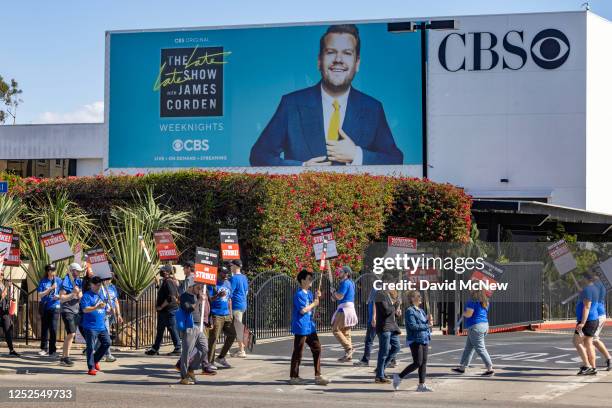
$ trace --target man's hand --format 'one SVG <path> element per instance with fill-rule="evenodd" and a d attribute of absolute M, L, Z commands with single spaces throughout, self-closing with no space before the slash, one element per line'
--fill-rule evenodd
<path fill-rule="evenodd" d="M 585 324 L 583 323 L 578 323 L 576 326 L 576 330 L 582 330 Z"/>
<path fill-rule="evenodd" d="M 99 302 L 96 306 L 97 309 L 101 309 L 106 307 L 106 304 L 103 302 Z"/>
<path fill-rule="evenodd" d="M 303 163 L 303 166 L 330 166 L 332 162 L 328 161 L 328 160 L 326 156 L 320 156 L 311 159 Z"/>
<path fill-rule="evenodd" d="M 371 324 L 372 327 L 376 327 L 376 320 L 374 319 L 372 319 Z"/>
<path fill-rule="evenodd" d="M 327 147 L 328 159 L 332 161 L 344 163 L 352 163 L 357 153 L 357 148 L 355 144 L 349 136 L 341 129 L 339 131 L 341 138 L 337 141 L 327 141 Z"/>
<path fill-rule="evenodd" d="M 119 324 L 123 324 L 123 320 L 121 315 L 117 315 L 117 321 Z"/>

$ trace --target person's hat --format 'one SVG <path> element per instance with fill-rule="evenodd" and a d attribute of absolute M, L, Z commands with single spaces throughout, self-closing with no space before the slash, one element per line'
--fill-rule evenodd
<path fill-rule="evenodd" d="M 221 272 L 226 274 L 230 273 L 230 271 L 227 265 L 224 264 L 221 268 Z"/>
<path fill-rule="evenodd" d="M 583 274 L 584 279 L 586 279 L 588 281 L 593 281 L 595 277 L 595 276 L 594 272 L 590 271 L 588 271 Z"/>
<path fill-rule="evenodd" d="M 167 265 L 162 265 L 160 268 L 160 272 L 165 272 L 171 274 L 173 273 L 173 267 L 171 265 L 165 264 Z"/>
<path fill-rule="evenodd" d="M 102 282 L 102 280 L 99 276 L 95 276 L 91 279 L 91 283 L 94 284 L 98 284 Z"/>
<path fill-rule="evenodd" d="M 50 263 L 52 264 L 48 264 L 45 266 L 45 270 L 46 272 L 51 271 L 55 271 L 57 269 L 55 265 L 56 264 Z"/>
<path fill-rule="evenodd" d="M 240 259 L 235 259 L 231 261 L 230 264 L 236 266 L 240 268 L 242 267 L 242 263 Z"/>
<path fill-rule="evenodd" d="M 80 272 L 84 270 L 80 264 L 75 262 L 69 265 L 69 269 L 71 270 L 75 270 Z"/>
<path fill-rule="evenodd" d="M 351 275 L 352 275 L 353 272 L 350 266 L 346 265 L 344 265 L 341 269 L 342 273 L 347 273 Z"/>
<path fill-rule="evenodd" d="M 182 266 L 183 266 L 183 268 L 189 267 L 190 268 L 194 268 L 195 264 L 193 261 L 188 261 L 184 262 Z"/>

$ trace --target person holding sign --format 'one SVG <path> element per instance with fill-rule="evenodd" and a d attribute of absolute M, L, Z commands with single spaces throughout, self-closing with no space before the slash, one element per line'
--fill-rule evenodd
<path fill-rule="evenodd" d="M 408 366 L 399 374 L 393 374 L 393 386 L 394 390 L 398 390 L 402 380 L 413 371 L 418 370 L 419 380 L 419 384 L 416 390 L 418 392 L 430 392 L 434 390 L 425 384 L 427 360 L 428 349 L 431 338 L 431 329 L 433 326 L 429 316 L 426 315 L 423 309 L 419 307 L 421 304 L 421 294 L 415 290 L 407 294 L 411 305 L 406 309 L 405 316 L 405 325 L 407 332 L 406 343 L 410 348 L 413 360 L 413 363 Z"/>
<path fill-rule="evenodd" d="M 105 324 L 109 333 L 113 324 L 122 324 L 123 320 L 121 314 L 117 290 L 114 284 L 112 284 L 113 273 L 111 271 L 111 278 L 109 279 L 103 280 L 103 284 L 101 291 L 103 295 L 103 299 L 107 304 L 105 320 Z M 116 358 L 111 353 L 110 346 L 104 356 L 104 362 L 115 362 Z"/>
<path fill-rule="evenodd" d="M 291 330 L 294 335 L 294 346 L 291 360 L 290 377 L 289 384 L 294 385 L 301 385 L 309 383 L 306 380 L 299 377 L 299 369 L 303 353 L 304 345 L 307 344 L 311 349 L 315 374 L 315 384 L 320 385 L 327 385 L 330 381 L 321 375 L 321 345 L 317 335 L 315 322 L 313 316 L 313 311 L 319 304 L 321 293 L 318 289 L 314 298 L 311 288 L 314 278 L 313 273 L 303 268 L 298 274 L 297 279 L 299 286 L 293 298 L 293 305 Z"/>
<path fill-rule="evenodd" d="M 100 368 L 99 362 L 105 354 L 111 344 L 110 335 L 105 324 L 105 317 L 107 304 L 102 300 L 101 295 L 102 280 L 98 276 L 94 276 L 91 280 L 91 289 L 83 294 L 80 303 L 80 307 L 83 313 L 82 324 L 83 332 L 86 342 L 86 351 L 88 370 L 88 375 L 96 375 Z M 95 342 L 99 343 L 96 349 Z"/>
<path fill-rule="evenodd" d="M 599 292 L 597 307 L 599 317 L 598 318 L 598 326 L 593 337 L 593 343 L 596 349 L 603 355 L 606 360 L 606 371 L 612 371 L 611 362 L 611 356 L 602 340 L 601 342 L 600 336 L 606 322 L 606 313 L 605 306 L 607 291 L 599 276 L 595 276 L 595 285 Z"/>
<path fill-rule="evenodd" d="M 179 293 L 177 284 L 175 282 L 173 274 L 173 267 L 170 265 L 165 265 L 160 268 L 160 274 L 163 280 L 157 294 L 156 306 L 157 310 L 157 331 L 155 341 L 151 348 L 144 353 L 148 355 L 158 355 L 164 333 L 167 328 L 170 333 L 174 345 L 174 349 L 169 355 L 181 355 L 181 344 L 176 325 L 176 314 L 178 307 Z"/>
<path fill-rule="evenodd" d="M 583 287 L 576 305 L 576 315 L 577 323 L 573 341 L 579 355 L 583 363 L 577 375 L 595 375 L 597 372 L 595 360 L 595 350 L 593 342 L 595 333 L 599 323 L 599 314 L 597 308 L 597 304 L 599 297 L 599 290 L 594 284 L 594 275 L 590 272 L 586 272 L 583 276 Z"/>
<path fill-rule="evenodd" d="M 74 362 L 70 358 L 70 350 L 75 337 L 77 328 L 79 325 L 79 304 L 82 297 L 82 280 L 78 275 L 84 270 L 79 263 L 73 263 L 69 266 L 69 270 L 62 282 L 60 293 L 61 311 L 61 315 L 66 332 L 66 336 L 63 345 L 63 354 L 60 360 L 60 365 L 67 366 L 73 366 Z"/>
<path fill-rule="evenodd" d="M 352 271 L 349 265 L 345 265 L 338 272 L 341 280 L 338 290 L 331 288 L 332 297 L 339 303 L 335 312 L 332 317 L 332 326 L 333 334 L 338 341 L 343 346 L 345 352 L 344 356 L 338 359 L 339 362 L 348 362 L 352 361 L 353 348 L 351 338 L 351 330 L 358 322 L 354 304 L 355 294 L 355 285 L 352 279 Z"/>
<path fill-rule="evenodd" d="M 54 356 L 56 352 L 56 344 L 57 330 L 60 313 L 60 300 L 59 293 L 62 283 L 61 279 L 56 276 L 56 268 L 54 264 L 49 264 L 45 266 L 45 276 L 39 283 L 37 290 L 38 294 L 42 297 L 39 304 L 39 311 L 41 319 L 41 343 L 39 356 Z"/>
<path fill-rule="evenodd" d="M 208 361 L 213 362 L 218 366 L 224 368 L 231 368 L 231 365 L 226 361 L 225 357 L 236 338 L 236 332 L 232 318 L 232 289 L 231 284 L 228 279 L 229 270 L 226 266 L 222 266 L 219 270 L 217 284 L 208 286 L 208 296 L 211 303 L 211 318 L 212 326 L 209 330 L 208 335 Z M 225 336 L 224 343 L 218 357 L 215 360 L 216 346 L 216 342 L 222 331 Z"/>
<path fill-rule="evenodd" d="M 3 330 L 5 339 L 9 350 L 9 355 L 18 357 L 21 355 L 14 350 L 12 339 L 13 339 L 13 319 L 9 312 L 11 299 L 10 290 L 11 281 L 5 281 L 3 268 L 0 268 L 0 324 Z"/>
<path fill-rule="evenodd" d="M 239 349 L 233 353 L 230 353 L 231 357 L 246 358 L 246 354 L 244 340 L 244 329 L 243 318 L 247 308 L 247 300 L 249 284 L 248 279 L 241 271 L 242 263 L 240 259 L 236 259 L 229 262 L 232 275 L 230 280 L 232 289 L 232 315 L 235 328 L 237 335 L 237 340 Z"/>
<path fill-rule="evenodd" d="M 485 365 L 486 370 L 480 375 L 485 376 L 494 376 L 493 364 L 485 345 L 485 340 L 488 330 L 488 320 L 489 300 L 484 289 L 481 290 L 474 290 L 470 292 L 471 298 L 466 304 L 464 309 L 463 316 L 468 333 L 466 340 L 466 344 L 458 367 L 452 369 L 452 371 L 461 374 L 465 373 L 465 369 L 469 366 L 475 352 L 479 355 Z"/>

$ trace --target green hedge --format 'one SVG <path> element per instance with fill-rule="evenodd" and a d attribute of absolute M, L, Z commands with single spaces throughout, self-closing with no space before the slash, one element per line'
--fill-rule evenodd
<path fill-rule="evenodd" d="M 356 270 L 361 270 L 363 249 L 372 241 L 385 240 L 387 235 L 415 237 L 421 241 L 468 241 L 471 224 L 470 213 L 471 200 L 462 190 L 450 185 L 411 178 L 308 172 L 296 175 L 245 174 L 191 170 L 163 173 L 86 177 L 71 177 L 64 179 L 11 179 L 11 192 L 22 197 L 29 206 L 37 196 L 63 190 L 101 225 L 108 221 L 109 211 L 113 206 L 130 204 L 136 191 L 143 191 L 146 185 L 152 185 L 156 195 L 162 195 L 161 202 L 173 209 L 191 211 L 191 220 L 183 241 L 179 243 L 183 259 L 191 259 L 196 245 L 213 248 L 219 247 L 218 228 L 238 228 L 242 255 L 250 272 L 273 269 L 293 274 L 298 267 L 315 267 L 310 240 L 310 229 L 327 224 L 333 224 L 340 255 L 339 263 L 348 263 Z M 89 244 L 96 245 L 94 233 Z"/>

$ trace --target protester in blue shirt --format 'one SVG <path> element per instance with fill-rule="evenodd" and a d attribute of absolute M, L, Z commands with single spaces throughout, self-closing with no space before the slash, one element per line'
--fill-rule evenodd
<path fill-rule="evenodd" d="M 61 308 L 61 315 L 66 332 L 63 345 L 63 354 L 60 360 L 60 365 L 65 366 L 73 366 L 74 362 L 70 358 L 70 351 L 80 319 L 80 308 L 79 304 L 83 294 L 82 287 L 82 280 L 78 275 L 84 270 L 79 263 L 73 263 L 69 266 L 69 270 L 62 282 L 60 294 Z"/>
<path fill-rule="evenodd" d="M 107 304 L 105 320 L 105 324 L 108 331 L 111 332 L 111 326 L 114 324 L 122 324 L 123 320 L 121 314 L 120 305 L 118 297 L 118 293 L 116 288 L 112 281 L 114 274 L 112 274 L 110 279 L 104 280 L 101 292 L 103 301 Z M 110 346 L 104 356 L 104 362 L 115 362 L 116 358 L 112 355 Z"/>
<path fill-rule="evenodd" d="M 465 327 L 468 331 L 465 346 L 459 367 L 453 368 L 452 371 L 462 374 L 465 373 L 465 369 L 469 366 L 475 352 L 479 355 L 485 365 L 485 371 L 482 376 L 494 376 L 493 364 L 485 345 L 485 338 L 489 329 L 488 322 L 489 301 L 484 289 L 470 292 L 471 298 L 465 305 L 463 316 Z"/>
<path fill-rule="evenodd" d="M 598 313 L 598 327 L 593 337 L 593 343 L 596 349 L 603 355 L 606 360 L 606 371 L 612 371 L 611 356 L 605 345 L 601 339 L 600 336 L 606 322 L 606 312 L 605 307 L 607 291 L 605 286 L 597 276 L 595 278 L 595 285 L 599 292 L 597 307 Z"/>
<path fill-rule="evenodd" d="M 594 274 L 590 271 L 583 274 L 583 288 L 579 296 L 576 306 L 576 316 L 577 324 L 573 339 L 574 344 L 583 364 L 580 369 L 577 375 L 594 375 L 597 373 L 595 361 L 595 350 L 593 342 L 599 323 L 599 314 L 597 305 L 599 298 L 599 290 L 594 284 Z"/>
<path fill-rule="evenodd" d="M 427 360 L 428 349 L 431 338 L 431 331 L 432 325 L 431 316 L 426 316 L 424 310 L 419 307 L 421 303 L 421 295 L 417 290 L 409 292 L 408 297 L 410 304 L 405 313 L 405 324 L 407 332 L 407 337 L 406 342 L 412 352 L 413 363 L 409 365 L 399 374 L 394 374 L 393 379 L 393 388 L 398 391 L 401 381 L 409 374 L 418 369 L 419 383 L 416 392 L 431 392 L 433 390 L 425 384 Z"/>
<path fill-rule="evenodd" d="M 103 301 L 101 287 L 103 282 L 98 276 L 94 276 L 91 280 L 91 286 L 90 290 L 84 293 L 80 301 L 80 305 L 83 315 L 81 325 L 86 342 L 86 351 L 88 370 L 88 375 L 95 375 L 100 369 L 99 363 L 102 358 L 111 344 L 110 335 L 106 326 L 105 321 L 107 303 Z M 98 342 L 98 347 L 93 343 Z"/>
<path fill-rule="evenodd" d="M 344 350 L 345 355 L 338 359 L 339 362 L 348 362 L 352 361 L 353 350 L 351 336 L 351 328 L 357 325 L 358 320 L 354 305 L 355 295 L 355 285 L 352 279 L 352 271 L 349 265 L 345 265 L 336 272 L 341 281 L 338 290 L 331 288 L 332 296 L 338 303 L 337 309 L 332 317 L 332 330 L 333 334 Z"/>
<path fill-rule="evenodd" d="M 232 286 L 228 279 L 229 273 L 229 268 L 224 265 L 219 269 L 217 284 L 208 286 L 208 295 L 211 305 L 211 326 L 208 331 L 208 361 L 213 362 L 218 366 L 222 368 L 231 368 L 225 357 L 236 338 L 236 331 L 232 319 Z M 215 348 L 216 342 L 222 332 L 225 336 L 224 343 L 218 357 L 215 360 Z"/>
<path fill-rule="evenodd" d="M 238 346 L 238 350 L 230 354 L 231 357 L 246 358 L 246 354 L 244 340 L 244 323 L 243 325 L 244 314 L 247 308 L 247 300 L 249 284 L 248 279 L 241 271 L 242 265 L 241 260 L 237 259 L 230 262 L 230 267 L 232 275 L 231 279 L 232 303 L 232 316 L 236 332 Z"/>
<path fill-rule="evenodd" d="M 315 384 L 320 385 L 327 385 L 330 381 L 321 375 L 321 345 L 317 335 L 316 328 L 313 316 L 313 311 L 319 304 L 321 293 L 318 289 L 315 298 L 310 288 L 314 280 L 314 276 L 312 272 L 303 269 L 298 273 L 297 278 L 299 286 L 293 298 L 293 302 L 291 330 L 294 335 L 294 346 L 291 360 L 290 377 L 289 384 L 296 385 L 306 384 L 307 381 L 299 377 L 299 369 L 305 343 L 309 346 L 312 352 L 315 375 Z"/>
<path fill-rule="evenodd" d="M 56 266 L 52 264 L 45 265 L 45 275 L 40 281 L 37 291 L 40 298 L 39 309 L 41 320 L 41 343 L 39 356 L 54 356 L 56 352 L 56 345 L 57 331 L 60 314 L 60 299 L 59 294 L 62 284 L 62 280 L 56 276 Z"/>

